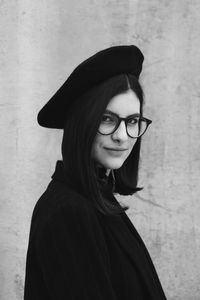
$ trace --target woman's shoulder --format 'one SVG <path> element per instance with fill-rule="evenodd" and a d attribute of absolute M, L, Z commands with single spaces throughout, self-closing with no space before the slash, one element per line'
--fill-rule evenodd
<path fill-rule="evenodd" d="M 51 226 L 51 224 L 56 224 L 63 222 L 74 224 L 83 222 L 87 219 L 91 223 L 96 222 L 97 219 L 95 209 L 91 202 L 86 198 L 79 193 L 62 183 L 58 182 L 52 181 L 49 185 L 36 204 L 33 212 L 31 226 L 33 231 L 40 231 L 47 227 Z"/>
<path fill-rule="evenodd" d="M 52 180 L 44 193 L 40 198 L 38 202 L 44 202 L 44 204 L 50 204 L 54 207 L 60 208 L 58 207 L 67 208 L 77 206 L 81 208 L 88 208 L 89 199 L 85 197 L 77 190 L 62 182 Z"/>

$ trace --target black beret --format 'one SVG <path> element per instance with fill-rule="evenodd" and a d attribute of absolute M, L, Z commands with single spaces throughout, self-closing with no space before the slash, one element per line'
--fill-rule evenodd
<path fill-rule="evenodd" d="M 112 77 L 121 74 L 133 74 L 138 80 L 142 67 L 144 57 L 139 48 L 133 45 L 124 45 L 120 46 L 114 46 L 101 51 L 92 56 L 77 66 L 65 82 L 40 111 L 38 115 L 38 123 L 43 127 L 63 129 L 64 125 L 64 121 L 66 113 L 70 106 L 74 101 L 78 97 L 92 88 Z"/>

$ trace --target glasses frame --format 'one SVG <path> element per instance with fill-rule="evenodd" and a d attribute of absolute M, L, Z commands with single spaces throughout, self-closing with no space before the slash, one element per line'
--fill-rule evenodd
<path fill-rule="evenodd" d="M 147 124 L 145 131 L 143 133 L 136 137 L 131 137 L 133 136 L 129 135 L 127 128 L 127 125 L 130 118 L 134 117 L 134 115 L 124 118 L 119 117 L 118 115 L 110 112 L 107 113 L 114 116 L 117 118 L 117 122 L 115 127 L 112 131 L 111 133 L 107 134 L 101 133 L 98 129 L 98 133 L 100 133 L 102 135 L 110 135 L 114 133 L 119 127 L 122 121 L 124 121 L 126 129 L 126 131 L 127 135 L 131 138 L 136 138 L 134 139 L 141 137 L 146 131 L 149 126 L 152 122 L 153 121 L 149 119 L 144 117 L 137 114 L 136 113 L 135 117 L 139 117 L 139 119 L 145 121 Z"/>

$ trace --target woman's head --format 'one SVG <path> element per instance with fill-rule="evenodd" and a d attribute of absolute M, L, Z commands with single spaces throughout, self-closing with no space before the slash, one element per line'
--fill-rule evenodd
<path fill-rule="evenodd" d="M 98 52 L 87 59 L 77 66 L 63 84 L 38 113 L 38 122 L 42 127 L 64 129 L 64 133 L 62 145 L 62 152 L 66 179 L 84 194 L 90 195 L 100 210 L 104 212 L 110 210 L 110 206 L 103 202 L 100 191 L 98 181 L 97 171 L 103 168 L 113 169 L 116 181 L 115 188 L 115 192 L 122 194 L 131 194 L 137 191 L 137 180 L 140 145 L 140 134 L 142 130 L 142 119 L 137 116 L 142 115 L 143 97 L 142 89 L 138 81 L 142 68 L 144 57 L 142 53 L 138 47 L 134 45 L 122 45 L 110 47 Z M 107 122 L 108 118 L 103 115 L 109 111 L 109 121 L 112 114 L 112 121 Z M 134 114 L 135 118 L 132 118 L 130 114 Z"/>
<path fill-rule="evenodd" d="M 125 118 L 133 114 L 142 114 L 143 98 L 143 94 L 142 89 L 137 79 L 131 75 L 122 74 L 111 78 L 86 93 L 76 101 L 70 111 L 67 112 L 62 146 L 62 152 L 65 169 L 67 175 L 81 190 L 87 194 L 90 189 L 95 190 L 96 171 L 99 165 L 109 169 L 115 169 L 116 181 L 116 192 L 124 194 L 130 194 L 137 190 L 137 178 L 139 157 L 140 145 L 140 139 L 132 138 L 127 135 L 125 131 L 125 123 L 122 121 L 117 130 L 111 135 L 103 135 L 99 133 L 99 129 L 104 113 L 108 110 L 116 114 L 120 117 Z M 104 148 L 123 148 L 123 151 L 118 153 Z"/>

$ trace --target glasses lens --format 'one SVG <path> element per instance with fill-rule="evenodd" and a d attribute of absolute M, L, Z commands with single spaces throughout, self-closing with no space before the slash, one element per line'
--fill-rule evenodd
<path fill-rule="evenodd" d="M 130 137 L 136 138 L 142 136 L 144 134 L 146 130 L 148 125 L 146 120 L 145 119 L 137 118 L 131 118 L 127 123 L 127 131 Z"/>
<path fill-rule="evenodd" d="M 105 135 L 110 134 L 114 131 L 117 125 L 118 121 L 117 117 L 107 114 L 104 114 L 102 117 L 101 124 L 100 122 L 99 130 L 98 130 L 100 133 Z"/>

